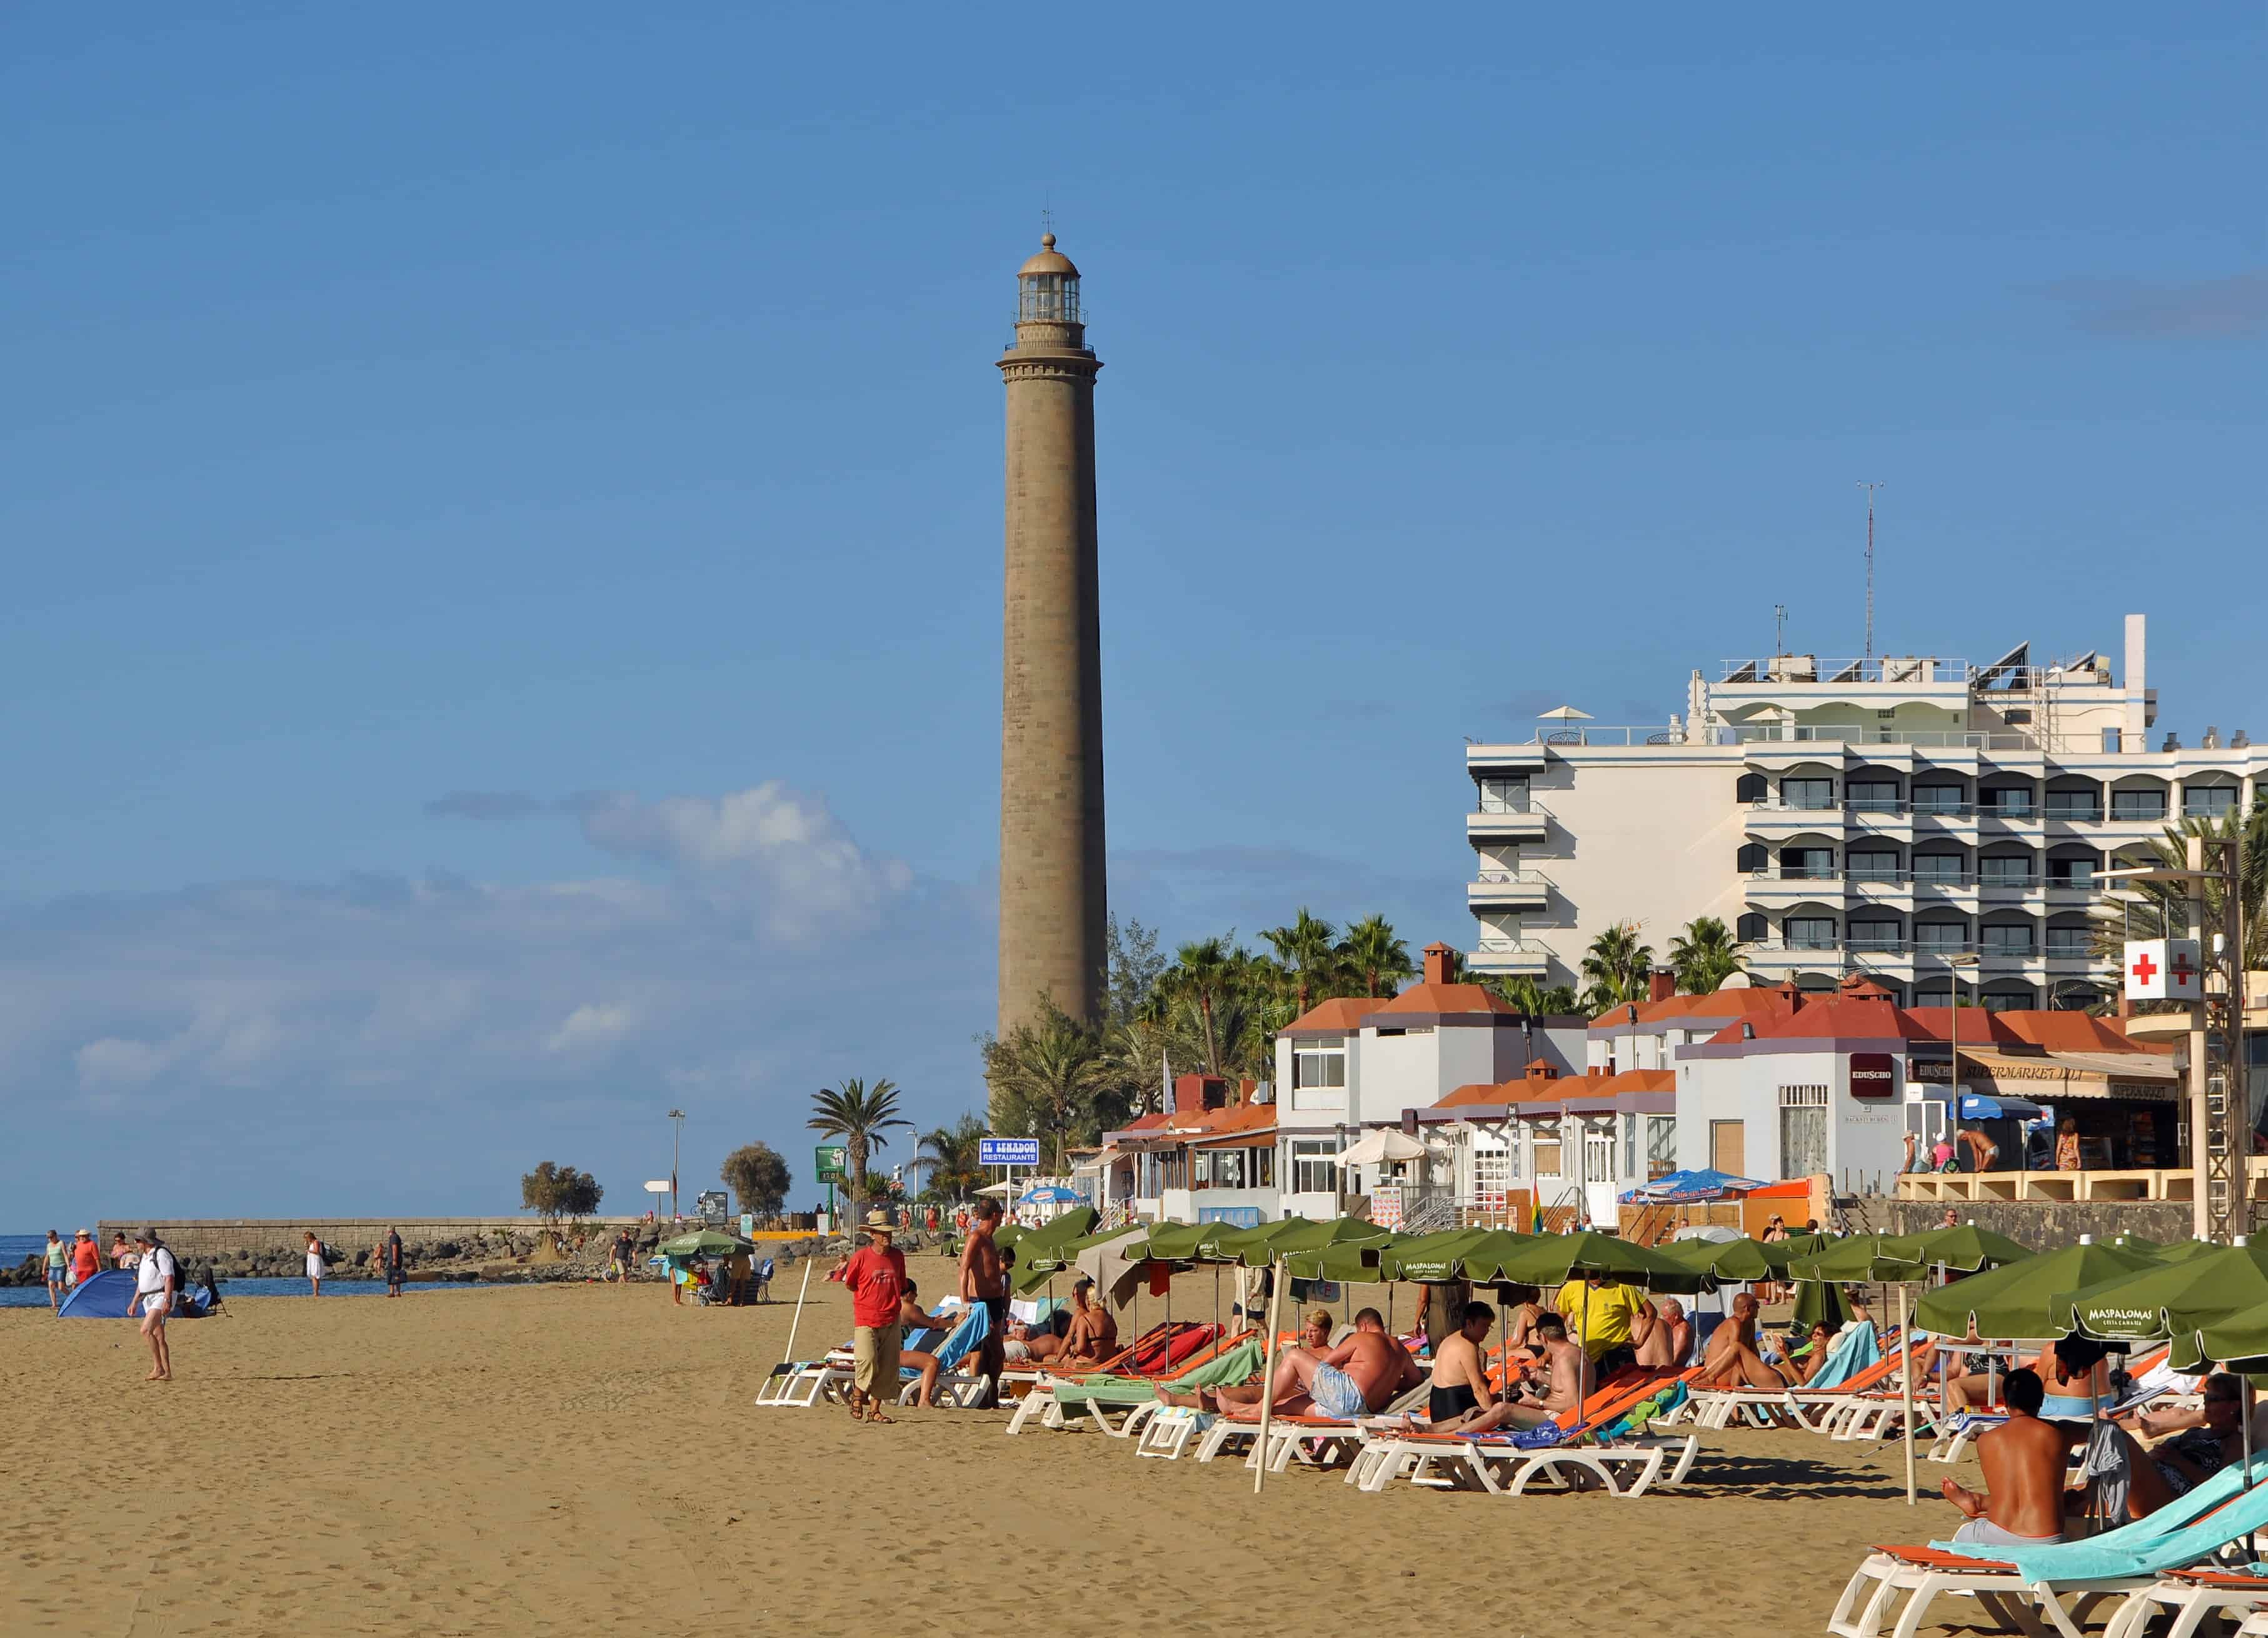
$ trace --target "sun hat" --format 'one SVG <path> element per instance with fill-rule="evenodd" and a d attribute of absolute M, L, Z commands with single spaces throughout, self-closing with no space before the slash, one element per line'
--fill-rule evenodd
<path fill-rule="evenodd" d="M 83 1227 L 76 1230 L 75 1237 L 92 1238 L 90 1231 Z"/>
<path fill-rule="evenodd" d="M 894 1235 L 895 1225 L 889 1213 L 886 1210 L 878 1208 L 868 1213 L 864 1220 L 863 1227 L 869 1230 L 878 1230 Z"/>

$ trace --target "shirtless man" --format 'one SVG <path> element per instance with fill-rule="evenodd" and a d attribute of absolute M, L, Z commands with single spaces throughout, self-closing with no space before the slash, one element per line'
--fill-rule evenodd
<path fill-rule="evenodd" d="M 1329 1352 L 1331 1334 L 1336 1326 L 1329 1310 L 1319 1307 L 1308 1313 L 1297 1346 L 1320 1355 Z M 1226 1385 L 1214 1390 L 1212 1404 L 1223 1408 L 1254 1406 L 1259 1402 L 1263 1390 L 1258 1384 L 1248 1385 Z M 1202 1391 L 1177 1392 L 1160 1384 L 1153 1390 L 1160 1402 L 1191 1408 L 1207 1408 Z"/>
<path fill-rule="evenodd" d="M 1649 1302 L 1634 1321 L 1637 1363 L 1644 1369 L 1666 1369 L 1683 1364 L 1691 1346 L 1692 1326 L 1676 1299 L 1664 1299 L 1657 1305 Z"/>
<path fill-rule="evenodd" d="M 1745 1388 L 1777 1392 L 1787 1387 L 1786 1380 L 1761 1359 L 1756 1335 L 1757 1302 L 1752 1294 L 1742 1292 L 1733 1298 L 1728 1318 L 1710 1337 L 1699 1383 L 1707 1388 Z"/>
<path fill-rule="evenodd" d="M 2060 1428 L 2037 1418 L 2044 1393 L 2039 1376 L 2028 1369 L 2012 1371 L 2005 1383 L 2008 1420 L 1977 1438 L 1977 1446 L 1986 1488 L 1984 1492 L 1971 1492 L 1949 1478 L 1941 1482 L 1941 1492 L 1968 1519 L 1951 1538 L 1957 1542 L 2007 1546 L 2052 1544 L 2064 1539 L 2063 1481 L 2070 1438 Z"/>
<path fill-rule="evenodd" d="M 1436 1365 L 1432 1420 L 1424 1431 L 1476 1435 L 1507 1427 L 1525 1431 L 1577 1410 L 1594 1387 L 1592 1364 L 1585 1350 L 1568 1338 L 1563 1317 L 1549 1313 L 1536 1326 L 1536 1335 L 1546 1358 L 1545 1388 L 1540 1399 L 1524 1403 L 1512 1400 L 1488 1403 L 1485 1376 L 1481 1375 L 1476 1407 L 1444 1420 L 1439 1410 L 1446 1406 L 1439 1361 Z M 1474 1363 L 1480 1363 L 1479 1341 L 1486 1336 L 1484 1325 L 1476 1335 L 1469 1324 L 1462 1336 L 1469 1339 Z M 1460 1338 L 1445 1339 L 1443 1349 L 1454 1349 Z"/>
<path fill-rule="evenodd" d="M 996 1199 L 980 1200 L 959 1264 L 959 1294 L 966 1302 L 981 1303 L 989 1310 L 991 1323 L 980 1347 L 978 1372 L 988 1383 L 982 1404 L 989 1407 L 998 1404 L 998 1379 L 1005 1364 L 1008 1302 L 1006 1270 L 994 1237 L 1003 1210 Z"/>
<path fill-rule="evenodd" d="M 1354 1333 L 1327 1354 L 1296 1347 L 1280 1355 L 1262 1405 L 1239 1407 L 1230 1413 L 1241 1420 L 1256 1420 L 1270 1403 L 1275 1412 L 1288 1415 L 1316 1413 L 1345 1420 L 1380 1409 L 1397 1393 L 1423 1381 L 1424 1374 L 1406 1348 L 1387 1332 L 1381 1315 L 1367 1307 L 1356 1315 Z"/>
<path fill-rule="evenodd" d="M 1465 1305 L 1459 1330 L 1443 1338 L 1434 1349 L 1427 1414 L 1431 1425 L 1438 1430 L 1463 1422 L 1489 1404 L 1494 1396 L 1483 1350 L 1495 1318 L 1488 1303 L 1476 1301 Z"/>

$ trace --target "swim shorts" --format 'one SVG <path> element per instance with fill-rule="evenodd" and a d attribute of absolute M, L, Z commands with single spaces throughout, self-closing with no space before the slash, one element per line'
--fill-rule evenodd
<path fill-rule="evenodd" d="M 1310 1385 L 1310 1396 L 1320 1412 L 1329 1417 L 1345 1420 L 1366 1413 L 1367 1406 L 1362 1390 L 1351 1377 L 1336 1368 L 1327 1365 L 1318 1365 Z"/>
<path fill-rule="evenodd" d="M 1966 1544 L 2025 1547 L 2060 1543 L 2064 1538 L 2060 1533 L 2044 1537 L 2023 1536 L 2008 1531 L 1986 1518 L 1979 1517 L 1966 1522 L 1951 1538 L 1953 1541 Z"/>

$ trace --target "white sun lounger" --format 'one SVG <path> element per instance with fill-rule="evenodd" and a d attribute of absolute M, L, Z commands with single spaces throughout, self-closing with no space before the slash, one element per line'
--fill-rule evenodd
<path fill-rule="evenodd" d="M 1519 1495 L 1538 1480 L 1563 1489 L 1598 1487 L 1616 1496 L 1635 1497 L 1657 1486 L 1668 1488 L 1683 1483 L 1700 1450 L 1697 1435 L 1634 1437 L 1603 1445 L 1569 1444 L 1524 1450 L 1508 1438 L 1387 1433 L 1372 1437 L 1350 1466 L 1348 1481 L 1372 1494 L 1381 1493 L 1399 1478 L 1424 1487 L 1468 1488 L 1496 1494 Z"/>

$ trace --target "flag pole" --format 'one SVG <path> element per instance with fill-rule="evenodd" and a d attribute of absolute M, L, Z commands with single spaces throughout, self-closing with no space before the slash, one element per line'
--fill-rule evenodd
<path fill-rule="evenodd" d="M 1273 1369 L 1276 1360 L 1278 1305 L 1285 1282 L 1279 1258 L 1273 1265 L 1273 1274 L 1266 1311 L 1266 1332 L 1263 1394 L 1257 1448 L 1256 1453 L 1255 1494 L 1260 1494 L 1270 1460 L 1270 1433 L 1272 1418 Z"/>

